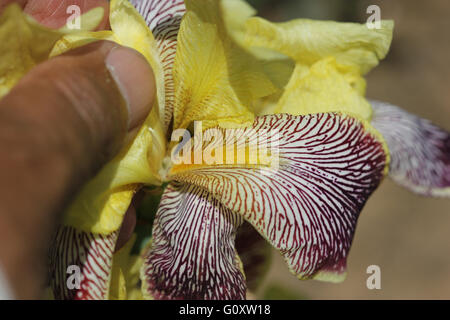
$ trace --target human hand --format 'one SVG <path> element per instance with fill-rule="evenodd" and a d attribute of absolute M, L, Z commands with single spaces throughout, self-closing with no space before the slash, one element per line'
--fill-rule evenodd
<path fill-rule="evenodd" d="M 31 70 L 0 103 L 0 263 L 16 296 L 20 298 L 37 298 L 45 279 L 46 269 L 46 256 L 51 236 L 65 207 L 83 184 L 95 175 L 101 167 L 117 153 L 126 141 L 133 137 L 149 112 L 155 95 L 155 85 L 153 73 L 145 58 L 135 51 L 110 42 L 100 41 L 51 59 Z M 78 4 L 83 12 L 97 6 L 109 7 L 106 0 L 30 0 L 17 2 L 38 21 L 50 27 L 61 27 L 67 19 L 66 5 Z M 0 11 L 7 4 L 15 1 L 0 0 Z M 107 28 L 108 22 L 104 19 L 97 29 Z"/>

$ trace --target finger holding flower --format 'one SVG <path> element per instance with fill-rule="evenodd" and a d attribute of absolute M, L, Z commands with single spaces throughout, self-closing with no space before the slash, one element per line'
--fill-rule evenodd
<path fill-rule="evenodd" d="M 51 283 L 57 299 L 153 298 L 158 299 L 242 299 L 246 297 L 246 284 L 241 261 L 234 246 L 237 231 L 245 220 L 282 254 L 291 272 L 301 279 L 314 279 L 338 282 L 345 278 L 347 259 L 359 214 L 370 195 L 387 175 L 419 194 L 449 197 L 450 184 L 449 137 L 448 133 L 395 107 L 366 100 L 364 75 L 378 64 L 387 54 L 392 38 L 393 22 L 383 21 L 380 29 L 371 29 L 359 24 L 315 21 L 302 19 L 275 24 L 254 16 L 256 12 L 242 1 L 223 1 L 113 0 L 110 5 L 110 31 L 83 31 L 61 35 L 47 52 L 52 57 L 97 40 L 109 40 L 135 49 L 145 57 L 155 72 L 157 95 L 153 109 L 134 139 L 86 185 L 65 213 L 63 224 L 56 236 L 51 254 Z M 201 121 L 203 129 L 234 130 L 239 133 L 275 131 L 280 139 L 268 138 L 264 143 L 277 144 L 279 159 L 278 167 L 251 162 L 210 164 L 206 162 L 175 164 L 170 157 L 173 145 L 169 139 L 176 129 L 190 129 L 195 121 Z M 139 257 L 129 256 L 135 237 L 117 252 L 116 246 L 125 214 L 135 194 L 144 186 L 166 186 L 153 222 L 152 238 Z M 67 290 L 66 271 L 69 265 L 82 265 L 83 279 L 79 291 Z M 140 278 L 142 293 L 137 287 Z"/>

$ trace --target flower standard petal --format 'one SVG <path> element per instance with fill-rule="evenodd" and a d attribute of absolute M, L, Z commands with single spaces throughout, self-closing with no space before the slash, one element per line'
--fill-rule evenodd
<path fill-rule="evenodd" d="M 297 63 L 291 78 L 285 88 L 284 93 L 280 98 L 274 110 L 275 113 L 288 113 L 294 115 L 303 115 L 315 113 L 336 112 L 343 112 L 354 116 L 364 120 L 369 120 L 372 114 L 372 110 L 370 105 L 364 97 L 366 86 L 365 80 L 361 76 L 357 68 L 349 66 L 342 66 L 337 63 L 335 58 L 331 57 L 320 60 L 310 67 Z"/>
<path fill-rule="evenodd" d="M 141 274 L 144 294 L 147 298 L 162 299 L 244 299 L 246 292 L 245 279 L 241 269 L 241 264 L 234 246 L 236 230 L 243 220 L 241 216 L 224 207 L 205 190 L 189 184 L 171 183 L 167 188 L 162 198 L 153 229 L 153 235 L 151 247 L 144 259 L 144 264 Z"/>
<path fill-rule="evenodd" d="M 250 54 L 240 47 L 230 36 L 223 22 L 220 1 L 207 0 L 203 1 L 185 0 L 187 12 L 182 22 L 178 38 L 178 47 L 174 67 L 175 96 L 174 117 L 174 129 L 186 128 L 195 120 L 203 120 L 205 127 L 211 127 L 219 124 L 223 126 L 252 124 L 254 117 L 251 107 L 255 100 L 273 93 L 277 90 L 270 79 L 265 75 L 262 64 Z"/>
<path fill-rule="evenodd" d="M 450 197 L 450 133 L 434 125 L 429 121 L 418 117 L 390 104 L 372 101 L 374 112 L 372 124 L 385 138 L 389 148 L 391 160 L 389 175 L 393 180 L 402 186 L 416 193 L 427 196 Z"/>
<path fill-rule="evenodd" d="M 348 116 L 329 113 L 295 117 L 287 115 L 278 115 L 258 117 L 251 129 L 258 133 L 250 137 L 257 137 L 266 132 L 266 140 L 258 141 L 258 145 L 275 143 L 278 147 L 279 167 L 251 166 L 244 164 L 208 166 L 210 165 L 175 166 L 170 173 L 174 180 L 194 184 L 206 189 L 227 208 L 239 213 L 249 222 L 276 248 L 282 253 L 292 272 L 301 278 L 312 278 L 336 281 L 342 280 L 345 270 L 346 260 L 353 236 L 358 216 L 370 194 L 375 190 L 386 173 L 387 157 L 384 144 L 368 125 Z"/>
<path fill-rule="evenodd" d="M 309 66 L 327 57 L 335 57 L 338 63 L 344 66 L 351 66 L 360 68 L 361 74 L 365 74 L 376 66 L 380 60 L 386 56 L 392 40 L 393 21 L 383 20 L 379 29 L 369 29 L 366 24 L 348 23 L 343 23 L 331 21 L 320 21 L 305 19 L 299 19 L 282 23 L 272 23 L 256 16 L 248 20 L 246 26 L 246 45 L 273 49 L 289 56 L 298 62 Z"/>
<path fill-rule="evenodd" d="M 364 99 L 366 84 L 362 76 L 376 66 L 387 54 L 392 38 L 393 21 L 382 21 L 380 29 L 369 29 L 365 24 L 331 22 L 300 19 L 282 23 L 272 23 L 260 18 L 255 17 L 247 20 L 245 35 L 245 46 L 252 48 L 265 48 L 277 51 L 291 57 L 296 63 L 295 70 L 280 99 L 274 113 L 287 113 L 295 115 L 303 115 L 313 113 L 338 112 L 344 112 L 365 120 L 370 120 L 372 111 L 369 103 Z"/>

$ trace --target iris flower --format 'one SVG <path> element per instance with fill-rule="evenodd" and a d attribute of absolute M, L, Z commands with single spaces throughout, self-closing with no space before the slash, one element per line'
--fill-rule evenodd
<path fill-rule="evenodd" d="M 387 54 L 392 39 L 393 21 L 382 21 L 380 29 L 370 29 L 365 25 L 301 19 L 282 23 L 272 23 L 256 16 L 254 10 L 242 0 L 111 0 L 110 31 L 89 32 L 101 16 L 101 12 L 90 12 L 84 16 L 84 31 L 47 30 L 23 15 L 18 7 L 9 7 L 0 19 L 0 98 L 35 64 L 71 49 L 100 39 L 113 41 L 135 49 L 144 55 L 154 70 L 157 84 L 157 102 L 134 140 L 90 182 L 86 185 L 66 212 L 50 253 L 50 281 L 54 297 L 60 299 L 246 299 L 247 283 L 243 263 L 236 250 L 235 242 L 238 229 L 250 226 L 283 255 L 291 272 L 299 278 L 339 282 L 346 276 L 346 263 L 358 217 L 368 198 L 386 176 L 420 195 L 449 197 L 450 193 L 450 135 L 429 122 L 388 104 L 366 100 L 364 75 L 376 66 Z M 240 164 L 175 163 L 171 154 L 173 150 L 172 131 L 192 128 L 194 121 L 201 121 L 204 132 L 211 128 L 236 130 L 239 134 L 273 132 L 277 134 L 255 143 L 277 144 L 277 166 L 247 159 Z M 130 254 L 137 240 L 136 234 L 120 251 L 115 248 L 125 214 L 135 194 L 143 188 L 147 190 L 164 189 L 152 226 L 147 232 L 152 235 L 138 255 Z M 73 265 L 81 267 L 80 286 L 68 288 L 68 268 Z M 7 35 L 12 28 L 25 35 L 20 43 Z M 244 239 L 250 247 L 250 236 Z"/>

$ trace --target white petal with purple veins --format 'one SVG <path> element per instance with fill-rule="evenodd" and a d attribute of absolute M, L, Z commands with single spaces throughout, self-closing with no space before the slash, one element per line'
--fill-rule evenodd
<path fill-rule="evenodd" d="M 195 184 L 209 191 L 226 207 L 241 214 L 250 223 L 283 254 L 292 272 L 301 278 L 313 278 L 334 281 L 342 280 L 345 272 L 346 262 L 359 214 L 369 196 L 376 188 L 384 176 L 386 163 L 386 155 L 382 144 L 356 118 L 330 113 L 304 116 L 276 115 L 257 118 L 251 129 L 257 132 L 278 132 L 279 141 L 258 141 L 269 145 L 276 143 L 279 149 L 279 168 L 259 167 L 240 165 L 204 166 L 180 169 L 174 168 L 172 178 L 179 181 Z M 267 135 L 267 140 L 273 139 L 276 135 Z"/>
<path fill-rule="evenodd" d="M 172 183 L 167 187 L 162 198 L 156 217 L 153 229 L 153 237 L 151 247 L 145 258 L 144 264 L 141 275 L 144 293 L 150 298 L 159 299 L 245 299 L 246 289 L 244 276 L 241 271 L 240 262 L 234 247 L 234 242 L 237 228 L 243 223 L 241 216 L 224 207 L 206 191 L 201 188 L 188 184 Z"/>

